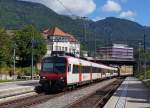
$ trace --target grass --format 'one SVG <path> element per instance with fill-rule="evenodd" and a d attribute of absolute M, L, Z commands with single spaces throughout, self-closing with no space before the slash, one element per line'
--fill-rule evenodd
<path fill-rule="evenodd" d="M 21 81 L 25 81 L 25 79 L 19 79 L 17 80 L 0 80 L 0 83 L 8 82 Z"/>
<path fill-rule="evenodd" d="M 147 85 L 150 87 L 150 70 L 148 70 L 146 74 L 147 75 L 147 79 L 145 81 L 144 76 L 144 72 L 140 72 L 142 73 L 136 75 L 137 78 L 141 80 Z"/>

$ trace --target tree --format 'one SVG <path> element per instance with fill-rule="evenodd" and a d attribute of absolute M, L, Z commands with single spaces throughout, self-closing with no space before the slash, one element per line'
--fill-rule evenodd
<path fill-rule="evenodd" d="M 15 36 L 14 40 L 16 44 L 17 48 L 16 47 L 17 51 L 17 55 L 19 58 L 19 63 L 18 61 L 19 66 L 21 66 L 26 67 L 31 65 L 31 60 L 32 52 L 33 50 L 34 63 L 36 63 L 41 60 L 41 59 L 45 54 L 47 49 L 46 48 L 46 44 L 43 37 L 42 36 L 32 25 L 28 25 L 30 26 L 26 26 L 22 29 L 15 32 Z M 33 43 L 33 48 L 32 46 Z"/>
<path fill-rule="evenodd" d="M 10 35 L 8 35 L 4 29 L 0 28 L 0 67 L 4 66 L 5 65 L 10 65 L 11 63 L 11 53 L 12 49 L 11 44 L 12 46 L 12 41 L 10 40 L 12 40 Z"/>

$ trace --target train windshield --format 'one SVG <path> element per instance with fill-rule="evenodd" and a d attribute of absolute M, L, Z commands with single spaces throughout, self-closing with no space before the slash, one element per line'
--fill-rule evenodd
<path fill-rule="evenodd" d="M 62 59 L 54 58 L 56 59 L 52 58 L 50 59 L 48 59 L 44 60 L 42 68 L 42 72 L 46 72 L 55 73 L 55 72 L 60 73 L 65 73 L 66 69 L 66 60 L 61 58 Z"/>

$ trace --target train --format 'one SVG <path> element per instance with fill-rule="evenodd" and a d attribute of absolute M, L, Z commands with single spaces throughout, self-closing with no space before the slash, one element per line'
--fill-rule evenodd
<path fill-rule="evenodd" d="M 44 91 L 55 90 L 62 90 L 67 87 L 72 87 L 81 85 L 104 79 L 107 78 L 118 76 L 118 69 L 117 67 L 107 66 L 103 64 L 100 64 L 83 59 L 70 56 L 50 56 L 52 57 L 47 57 L 43 59 L 41 65 L 42 63 L 40 75 L 40 79 L 39 83 L 40 83 L 42 88 Z"/>

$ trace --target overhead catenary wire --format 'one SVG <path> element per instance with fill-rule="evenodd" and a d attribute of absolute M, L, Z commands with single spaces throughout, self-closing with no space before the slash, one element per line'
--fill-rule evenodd
<path fill-rule="evenodd" d="M 55 0 L 58 1 L 59 4 L 62 5 L 65 10 L 69 12 L 68 13 L 72 14 L 71 15 L 71 16 L 75 16 L 70 9 L 65 6 L 61 0 Z"/>

